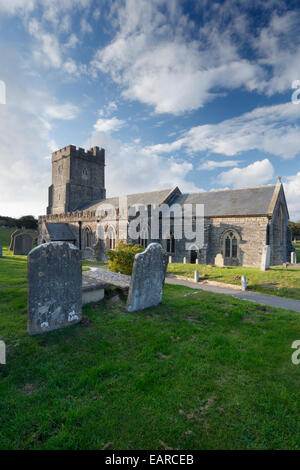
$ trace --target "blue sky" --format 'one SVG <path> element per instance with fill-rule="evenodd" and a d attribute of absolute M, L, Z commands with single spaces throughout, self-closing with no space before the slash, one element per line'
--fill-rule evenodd
<path fill-rule="evenodd" d="M 106 149 L 106 186 L 108 196 L 166 188 L 178 185 L 183 192 L 187 192 L 272 184 L 282 175 L 292 220 L 300 220 L 300 105 L 296 103 L 300 96 L 300 13 L 299 2 L 276 0 L 232 0 L 220 1 L 198 0 L 18 0 L 0 0 L 0 80 L 6 84 L 6 104 L 0 104 L 0 215 L 44 214 L 47 203 L 47 189 L 51 182 L 50 152 L 70 144 L 86 147 L 97 145 Z"/>

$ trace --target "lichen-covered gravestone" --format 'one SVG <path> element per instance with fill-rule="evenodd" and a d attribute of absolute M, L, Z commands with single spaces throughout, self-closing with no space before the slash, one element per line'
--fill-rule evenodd
<path fill-rule="evenodd" d="M 82 308 L 82 277 L 81 254 L 79 250 L 73 245 L 67 242 L 50 242 L 38 246 L 29 253 L 28 260 L 28 333 L 31 335 L 37 334 L 61 328 L 77 323 L 81 320 Z"/>
<path fill-rule="evenodd" d="M 14 255 L 28 255 L 32 248 L 32 244 L 33 242 L 32 237 L 28 234 L 24 233 L 20 233 L 22 234 L 16 235 L 14 242 Z"/>
<path fill-rule="evenodd" d="M 128 312 L 133 312 L 137 310 L 141 310 L 149 307 L 158 305 L 162 299 L 162 294 L 168 262 L 168 255 L 159 243 L 151 243 L 143 253 L 139 253 L 135 257 L 126 308 Z"/>

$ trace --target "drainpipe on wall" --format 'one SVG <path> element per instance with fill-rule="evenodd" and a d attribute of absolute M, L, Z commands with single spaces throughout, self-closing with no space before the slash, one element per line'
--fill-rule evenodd
<path fill-rule="evenodd" d="M 82 223 L 83 222 L 79 221 L 79 248 L 81 251 L 81 231 Z"/>

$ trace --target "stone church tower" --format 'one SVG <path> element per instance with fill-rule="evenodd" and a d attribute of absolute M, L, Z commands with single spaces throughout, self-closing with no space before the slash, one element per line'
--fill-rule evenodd
<path fill-rule="evenodd" d="M 105 150 L 98 147 L 94 147 L 87 151 L 81 148 L 76 148 L 72 144 L 57 151 L 52 154 L 52 184 L 49 188 L 49 203 L 47 209 L 47 214 L 62 214 L 72 212 L 82 205 L 98 200 L 102 200 L 106 198 L 105 182 Z"/>

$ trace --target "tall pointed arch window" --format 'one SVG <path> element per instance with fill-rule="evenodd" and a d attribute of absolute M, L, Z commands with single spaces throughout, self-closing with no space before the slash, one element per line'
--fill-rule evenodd
<path fill-rule="evenodd" d="M 278 222 L 280 238 L 280 242 L 281 246 L 283 244 L 283 240 L 284 236 L 283 237 L 284 231 L 284 221 L 283 210 L 282 205 L 280 205 L 278 215 Z"/>
<path fill-rule="evenodd" d="M 170 238 L 168 239 L 167 240 L 166 246 L 168 254 L 169 253 L 175 253 L 175 240 L 174 233 L 172 230 L 170 233 Z"/>
<path fill-rule="evenodd" d="M 116 236 L 114 228 L 111 226 L 107 228 L 105 239 L 106 248 L 112 250 L 114 250 L 116 246 Z"/>
<path fill-rule="evenodd" d="M 84 230 L 84 247 L 92 247 L 93 239 L 93 235 L 92 231 L 90 227 L 85 227 Z"/>
<path fill-rule="evenodd" d="M 234 259 L 238 258 L 239 244 L 239 238 L 237 234 L 233 231 L 230 231 L 225 233 L 224 238 L 224 250 L 225 258 L 232 258 Z"/>

